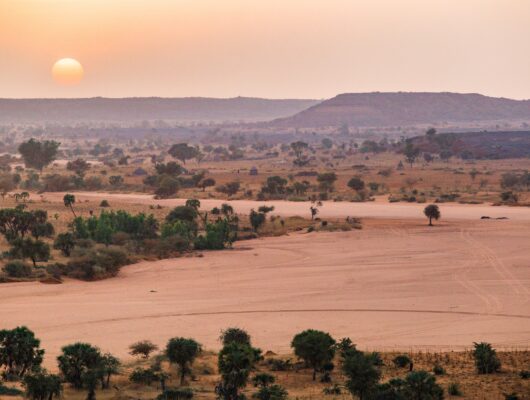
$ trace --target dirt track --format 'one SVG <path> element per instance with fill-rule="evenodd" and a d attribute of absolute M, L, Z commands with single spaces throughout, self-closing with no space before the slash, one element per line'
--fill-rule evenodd
<path fill-rule="evenodd" d="M 354 342 L 367 349 L 421 348 L 458 349 L 470 346 L 473 341 L 490 341 L 501 347 L 530 347 L 530 226 L 528 209 L 514 209 L 510 220 L 469 221 L 453 220 L 435 228 L 426 228 L 424 219 L 416 220 L 418 207 L 370 204 L 363 216 L 388 209 L 392 210 L 393 221 L 367 221 L 365 230 L 342 233 L 315 233 L 263 239 L 238 243 L 234 250 L 204 253 L 204 257 L 193 257 L 141 263 L 125 268 L 116 279 L 91 283 L 69 281 L 62 285 L 46 285 L 35 283 L 2 285 L 0 291 L 0 320 L 5 328 L 25 323 L 38 334 L 48 352 L 47 362 L 52 364 L 61 346 L 74 341 L 88 341 L 120 356 L 126 356 L 127 346 L 134 341 L 148 338 L 161 345 L 171 336 L 192 336 L 209 348 L 218 348 L 217 336 L 222 328 L 235 325 L 248 329 L 258 346 L 276 351 L 287 351 L 293 334 L 309 327 L 330 331 L 335 337 L 350 336 Z M 442 214 L 507 216 L 505 208 L 489 207 L 487 213 L 477 206 L 443 207 Z M 342 202 L 324 205 L 327 212 L 341 214 Z M 257 204 L 230 202 L 240 211 Z M 288 213 L 290 209 L 280 202 L 277 211 Z"/>

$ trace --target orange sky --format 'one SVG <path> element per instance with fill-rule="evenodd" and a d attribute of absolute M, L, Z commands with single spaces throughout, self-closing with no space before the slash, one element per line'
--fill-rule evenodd
<path fill-rule="evenodd" d="M 173 96 L 199 96 L 228 97 L 240 95 L 279 98 L 326 98 L 342 92 L 377 91 L 445 91 L 474 92 L 516 98 L 530 98 L 530 0 L 0 0 L 0 97 Z M 50 70 L 54 62 L 61 57 L 72 57 L 82 62 L 86 77 L 78 86 L 62 87 L 52 81 Z"/>

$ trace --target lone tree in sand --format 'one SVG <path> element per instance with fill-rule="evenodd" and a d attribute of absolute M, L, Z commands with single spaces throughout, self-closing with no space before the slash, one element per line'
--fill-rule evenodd
<path fill-rule="evenodd" d="M 64 195 L 63 200 L 65 207 L 69 207 L 73 214 L 75 219 L 77 217 L 75 212 L 73 208 L 73 204 L 75 204 L 76 200 L 75 196 L 71 194 L 65 194 L 65 197 Z"/>
<path fill-rule="evenodd" d="M 427 218 L 429 218 L 429 226 L 433 226 L 432 221 L 433 218 L 437 220 L 440 218 L 441 214 L 438 206 L 434 204 L 429 204 L 431 205 L 426 206 L 424 210 L 424 213 Z"/>

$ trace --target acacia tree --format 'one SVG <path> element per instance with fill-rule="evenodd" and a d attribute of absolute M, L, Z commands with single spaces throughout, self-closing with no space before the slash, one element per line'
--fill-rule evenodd
<path fill-rule="evenodd" d="M 316 373 L 321 370 L 324 365 L 331 363 L 335 353 L 335 340 L 327 333 L 321 331 L 309 329 L 302 332 L 296 335 L 291 342 L 291 346 L 294 350 L 295 355 L 302 359 L 309 366 L 313 369 L 313 381 L 316 380 Z"/>
<path fill-rule="evenodd" d="M 438 220 L 441 216 L 441 214 L 438 206 L 434 204 L 429 204 L 431 205 L 426 206 L 424 210 L 424 214 L 429 220 L 429 226 L 433 226 L 432 221 L 432 219 Z"/>
<path fill-rule="evenodd" d="M 166 354 L 171 363 L 175 363 L 179 366 L 180 378 L 180 384 L 184 385 L 185 376 L 191 373 L 191 366 L 196 358 L 202 350 L 201 345 L 193 339 L 189 338 L 176 337 L 169 340 L 166 347 Z"/>
<path fill-rule="evenodd" d="M 180 143 L 172 145 L 168 152 L 171 156 L 181 161 L 185 164 L 187 160 L 192 159 L 197 157 L 199 150 L 195 147 L 190 146 L 186 143 Z"/>
<path fill-rule="evenodd" d="M 18 150 L 24 160 L 26 167 L 37 169 L 41 171 L 49 164 L 56 159 L 57 154 L 60 143 L 55 141 L 46 141 L 40 142 L 33 138 L 29 139 L 31 140 L 21 143 Z"/>
<path fill-rule="evenodd" d="M 44 350 L 40 349 L 40 340 L 35 337 L 34 333 L 25 326 L 21 326 L 10 330 L 0 330 L 0 367 L 4 367 L 7 374 L 14 375 L 23 378 L 27 371 L 40 366 L 43 360 Z"/>
<path fill-rule="evenodd" d="M 153 352 L 157 350 L 158 350 L 158 346 L 152 343 L 152 342 L 148 340 L 145 340 L 137 342 L 129 346 L 130 351 L 129 355 L 130 354 L 134 356 L 140 355 L 145 359 L 149 358 L 149 355 Z"/>

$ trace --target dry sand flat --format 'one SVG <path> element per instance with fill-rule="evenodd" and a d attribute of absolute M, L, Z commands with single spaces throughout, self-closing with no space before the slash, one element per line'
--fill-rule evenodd
<path fill-rule="evenodd" d="M 134 341 L 148 338 L 162 346 L 170 336 L 192 336 L 209 348 L 218 348 L 217 338 L 221 329 L 230 326 L 239 326 L 249 330 L 258 346 L 276 351 L 287 351 L 293 334 L 305 328 L 325 329 L 336 337 L 349 336 L 362 347 L 374 349 L 417 348 L 460 349 L 480 340 L 490 341 L 501 347 L 529 347 L 530 340 L 530 222 L 516 220 L 492 221 L 451 221 L 434 228 L 426 228 L 424 220 L 405 219 L 389 221 L 368 219 L 362 232 L 300 234 L 237 243 L 234 250 L 204 253 L 204 257 L 192 257 L 141 263 L 124 268 L 117 278 L 99 282 L 69 281 L 62 285 L 45 285 L 37 283 L 8 284 L 0 286 L 0 320 L 5 327 L 25 324 L 37 332 L 49 354 L 47 362 L 52 364 L 62 344 L 80 340 L 88 341 L 120 356 L 126 356 L 127 346 Z M 487 215 L 493 215 L 498 208 L 491 208 Z"/>
<path fill-rule="evenodd" d="M 335 218 L 350 216 L 376 218 L 422 218 L 425 204 L 409 203 L 389 203 L 382 198 L 375 202 L 354 203 L 350 202 L 325 202 L 319 209 L 318 217 Z M 491 206 L 486 204 L 480 205 L 469 205 L 453 203 L 446 203 L 441 205 L 443 219 L 476 220 L 483 216 L 489 216 L 493 218 L 504 217 L 520 221 L 530 221 L 530 208 L 526 207 Z M 309 217 L 311 202 L 271 201 L 260 202 L 251 200 L 235 200 L 201 199 L 201 207 L 207 210 L 225 203 L 231 204 L 237 213 L 248 214 L 252 208 L 256 209 L 261 205 L 271 205 L 275 207 L 274 214 L 284 216 L 291 216 L 296 215 Z M 184 204 L 187 199 L 175 199 L 155 200 L 152 195 L 144 194 L 128 194 L 93 192 L 76 192 L 75 195 L 78 201 L 90 200 L 99 202 L 102 198 L 111 201 L 117 201 L 121 203 L 144 204 L 150 204 L 171 207 Z M 65 193 L 46 193 L 42 196 L 45 200 L 62 202 Z"/>

